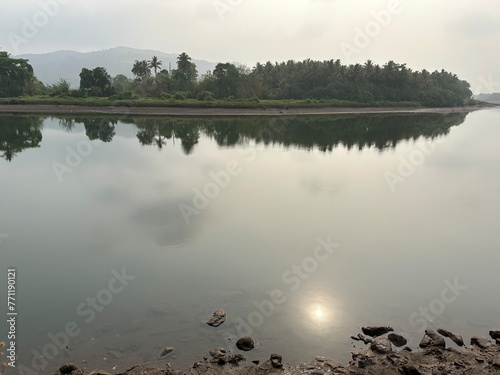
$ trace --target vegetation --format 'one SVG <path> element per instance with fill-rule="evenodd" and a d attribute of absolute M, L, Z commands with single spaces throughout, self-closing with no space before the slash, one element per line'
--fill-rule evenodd
<path fill-rule="evenodd" d="M 213 71 L 208 71 L 199 78 L 197 68 L 189 55 L 183 52 L 177 57 L 177 68 L 171 71 L 162 68 L 163 63 L 154 55 L 151 60 L 136 61 L 131 68 L 134 80 L 120 74 L 112 79 L 103 67 L 81 70 L 79 90 L 70 90 L 63 80 L 49 87 L 37 84 L 31 67 L 26 60 L 11 59 L 5 52 L 0 52 L 0 97 L 18 97 L 36 94 L 70 98 L 102 97 L 111 99 L 132 101 L 152 99 L 151 105 L 174 105 L 177 100 L 189 106 L 218 106 L 222 103 L 239 103 L 237 107 L 253 107 L 242 103 L 260 103 L 265 100 L 270 105 L 277 101 L 284 107 L 287 101 L 293 105 L 320 106 L 324 104 L 344 103 L 348 105 L 384 105 L 388 103 L 410 103 L 415 106 L 461 106 L 471 98 L 470 84 L 445 70 L 430 72 L 424 70 L 415 72 L 404 64 L 389 61 L 381 67 L 369 60 L 364 64 L 342 65 L 340 60 L 317 61 L 311 60 L 258 64 L 252 69 L 230 63 L 218 63 Z"/>
<path fill-rule="evenodd" d="M 27 94 L 32 94 L 34 90 L 35 78 L 33 73 L 33 69 L 26 59 L 13 59 L 7 52 L 0 51 L 0 97 L 14 97 Z"/>

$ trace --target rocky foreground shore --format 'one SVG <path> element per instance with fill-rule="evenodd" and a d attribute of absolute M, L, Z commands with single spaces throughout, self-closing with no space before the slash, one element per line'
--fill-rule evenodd
<path fill-rule="evenodd" d="M 406 339 L 393 331 L 392 327 L 362 327 L 363 334 L 351 337 L 352 339 L 365 342 L 368 348 L 352 353 L 352 361 L 345 366 L 329 358 L 317 357 L 309 363 L 291 367 L 285 363 L 280 355 L 274 354 L 262 364 L 257 361 L 247 363 L 244 355 L 239 353 L 231 353 L 222 348 L 214 348 L 209 351 L 209 356 L 196 363 L 187 371 L 173 369 L 168 363 L 164 368 L 152 367 L 146 364 L 135 366 L 118 375 L 215 375 L 219 374 L 242 375 L 262 375 L 275 374 L 292 375 L 305 374 L 309 375 L 338 374 L 404 375 L 485 374 L 493 374 L 500 373 L 500 330 L 491 330 L 488 337 L 474 336 L 467 347 L 460 335 L 441 329 L 437 331 L 427 330 L 419 345 L 420 349 L 413 351 L 406 346 Z M 112 375 L 105 371 L 94 370 L 90 372 L 71 363 L 66 363 L 54 375 L 68 374 L 75 375 Z M 253 339 L 247 337 L 241 339 L 242 346 L 237 347 L 242 351 L 252 350 Z M 457 344 L 447 348 L 447 343 Z"/>

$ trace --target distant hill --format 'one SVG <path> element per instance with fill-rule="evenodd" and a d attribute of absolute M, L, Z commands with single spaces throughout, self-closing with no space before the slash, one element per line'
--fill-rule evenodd
<path fill-rule="evenodd" d="M 163 63 L 162 68 L 168 69 L 170 61 L 173 70 L 175 69 L 178 54 L 172 53 L 165 53 L 160 51 L 135 49 L 124 47 L 117 47 L 106 50 L 84 53 L 64 50 L 43 54 L 27 54 L 16 56 L 18 58 L 28 59 L 34 70 L 35 76 L 45 84 L 52 84 L 63 78 L 67 80 L 73 88 L 78 88 L 80 81 L 79 75 L 83 67 L 91 69 L 99 66 L 106 68 L 109 74 L 113 77 L 119 74 L 123 74 L 128 77 L 133 78 L 131 70 L 135 60 L 150 60 L 153 56 L 157 56 Z M 206 73 L 207 70 L 214 70 L 216 63 L 202 60 L 198 60 L 193 57 L 192 61 L 196 64 L 199 75 Z"/>
<path fill-rule="evenodd" d="M 493 93 L 489 94 L 483 94 L 475 95 L 474 98 L 481 101 L 493 103 L 500 103 L 500 93 Z"/>

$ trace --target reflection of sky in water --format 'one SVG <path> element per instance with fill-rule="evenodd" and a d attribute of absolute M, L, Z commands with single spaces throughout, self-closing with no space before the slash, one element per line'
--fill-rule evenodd
<path fill-rule="evenodd" d="M 20 307 L 25 320 L 18 330 L 23 344 L 19 353 L 24 359 L 32 348 L 41 348 L 48 332 L 57 332 L 63 323 L 73 319 L 82 325 L 83 333 L 72 342 L 74 360 L 94 360 L 97 367 L 112 368 L 101 358 L 107 347 L 135 346 L 133 361 L 152 360 L 161 346 L 175 346 L 178 358 L 171 363 L 187 367 L 215 346 L 231 346 L 226 338 L 235 334 L 236 317 L 246 318 L 256 308 L 253 301 L 263 301 L 274 288 L 284 291 L 287 300 L 251 334 L 260 345 L 252 355 L 262 360 L 274 351 L 284 355 L 287 362 L 299 363 L 321 354 L 347 362 L 352 347 L 348 338 L 366 324 L 390 324 L 413 335 L 417 328 L 408 323 L 408 316 L 440 295 L 445 280 L 457 278 L 469 288 L 432 323 L 470 336 L 487 330 L 481 324 L 495 326 L 499 306 L 496 297 L 500 201 L 498 110 L 471 113 L 464 124 L 453 128 L 419 169 L 391 193 L 383 173 L 397 170 L 401 158 L 407 158 L 424 140 L 400 142 L 395 150 L 333 148 L 329 153 L 292 147 L 255 145 L 251 140 L 235 148 L 218 146 L 213 140 L 202 135 L 189 156 L 184 153 L 179 141 L 168 140 L 160 152 L 156 147 L 139 145 L 134 125 L 118 124 L 112 143 L 93 142 L 93 152 L 59 184 L 50 163 L 65 160 L 66 148 L 88 138 L 80 125 L 71 132 L 60 131 L 56 120 L 46 120 L 41 148 L 22 151 L 9 163 L 0 158 L 0 233 L 10 234 L 0 245 L 1 263 L 19 267 Z M 112 270 L 124 267 L 137 278 L 90 324 L 84 324 L 74 308 L 108 284 Z M 186 225 L 178 204 L 192 204 L 195 189 L 202 191 L 210 179 L 209 173 L 224 170 L 229 160 L 237 161 L 242 171 Z M 282 279 L 282 274 L 311 255 L 318 237 L 330 236 L 341 246 L 293 291 Z M 228 320 L 218 332 L 202 324 L 214 309 L 221 307 L 228 311 Z M 164 315 L 155 314 L 150 307 L 158 303 L 172 308 Z M 256 158 L 250 162 L 240 150 L 256 150 Z M 108 323 L 114 326 L 109 333 L 103 333 L 102 326 Z"/>

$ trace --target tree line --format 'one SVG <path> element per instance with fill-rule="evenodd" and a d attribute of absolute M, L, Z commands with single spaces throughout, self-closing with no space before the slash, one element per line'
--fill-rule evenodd
<path fill-rule="evenodd" d="M 80 88 L 73 91 L 64 79 L 47 87 L 37 80 L 27 60 L 11 58 L 6 52 L 0 52 L 0 98 L 24 95 L 41 95 L 87 97 L 109 97 L 119 100 L 147 98 L 173 99 L 177 100 L 194 99 L 205 101 L 222 100 L 233 101 L 288 100 L 345 101 L 368 104 L 378 102 L 411 102 L 426 106 L 459 106 L 472 96 L 469 83 L 444 70 L 431 72 L 426 70 L 416 71 L 403 64 L 390 61 L 381 66 L 370 60 L 363 64 L 343 65 L 340 60 L 316 61 L 312 60 L 258 63 L 251 69 L 245 66 L 231 63 L 218 63 L 213 71 L 208 71 L 200 76 L 190 56 L 183 52 L 178 56 L 175 69 L 162 69 L 163 63 L 154 55 L 151 60 L 136 61 L 131 68 L 133 79 L 121 74 L 111 77 L 104 67 L 84 68 L 80 74 Z"/>

